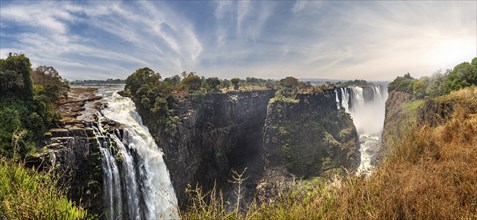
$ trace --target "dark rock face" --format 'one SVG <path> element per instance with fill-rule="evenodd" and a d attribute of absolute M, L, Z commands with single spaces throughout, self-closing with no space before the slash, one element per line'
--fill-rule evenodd
<path fill-rule="evenodd" d="M 269 182 L 272 178 L 263 178 L 265 172 L 274 174 L 274 178 L 285 182 L 294 176 L 307 177 L 317 176 L 324 172 L 343 167 L 354 170 L 359 164 L 358 137 L 350 116 L 342 110 L 337 111 L 334 91 L 298 96 L 299 103 L 271 102 L 274 91 L 266 90 L 262 91 L 218 93 L 207 94 L 199 98 L 182 99 L 176 107 L 175 125 L 172 129 L 157 126 L 157 117 L 136 103 L 139 112 L 145 124 L 150 130 L 158 145 L 165 152 L 165 159 L 180 204 L 184 205 L 188 201 L 185 189 L 189 183 L 193 187 L 197 184 L 208 190 L 216 183 L 218 188 L 223 189 L 226 195 L 232 186 L 225 180 L 230 179 L 232 170 L 242 171 L 247 166 L 245 186 L 248 198 L 254 197 L 258 182 Z M 289 150 L 283 147 L 287 144 L 291 146 Z M 266 188 L 270 186 L 266 184 L 260 184 Z M 282 130 L 288 133 L 283 136 Z M 293 155 L 289 157 L 290 149 Z"/>
<path fill-rule="evenodd" d="M 103 205 L 103 184 L 101 162 L 101 158 L 99 150 L 99 145 L 96 138 L 90 133 L 89 128 L 82 129 L 76 128 L 74 129 L 51 129 L 51 136 L 45 140 L 45 146 L 37 157 L 32 157 L 27 160 L 29 166 L 39 167 L 45 169 L 52 169 L 61 176 L 60 180 L 60 184 L 67 188 L 68 197 L 93 213 L 101 213 Z"/>
<path fill-rule="evenodd" d="M 138 108 L 145 124 L 150 130 L 158 145 L 165 152 L 165 159 L 180 204 L 184 204 L 186 200 L 185 189 L 188 184 L 194 186 L 198 184 L 206 189 L 210 189 L 216 180 L 218 188 L 224 188 L 227 184 L 227 179 L 231 177 L 231 169 L 242 171 L 246 166 L 248 178 L 246 184 L 253 190 L 263 170 L 262 147 L 263 124 L 265 120 L 268 101 L 274 95 L 274 91 L 266 90 L 264 91 L 238 92 L 230 92 L 226 94 L 218 93 L 208 94 L 196 100 L 187 99 L 183 100 L 178 104 L 177 113 L 178 122 L 175 129 L 168 132 L 162 128 L 157 128 L 154 116 L 144 109 Z"/>
<path fill-rule="evenodd" d="M 299 95 L 295 101 L 286 101 L 272 100 L 269 105 L 264 131 L 264 147 L 266 167 L 264 176 L 257 189 L 259 198 L 266 201 L 274 197 L 287 181 L 292 180 L 295 176 L 301 178 L 308 178 L 330 174 L 343 173 L 343 169 L 356 170 L 360 162 L 358 136 L 350 115 L 344 112 L 344 108 L 337 111 L 334 91 L 327 91 L 320 93 Z"/>
<path fill-rule="evenodd" d="M 355 127 L 350 116 L 341 109 L 336 110 L 336 103 L 333 91 L 326 91 L 322 93 L 304 94 L 297 96 L 298 103 L 278 101 L 273 101 L 269 104 L 267 117 L 265 126 L 264 145 L 266 167 L 279 167 L 284 166 L 292 173 L 297 176 L 306 178 L 309 177 L 318 176 L 324 172 L 336 168 L 345 167 L 349 169 L 356 169 L 359 165 L 360 159 L 358 137 Z"/>

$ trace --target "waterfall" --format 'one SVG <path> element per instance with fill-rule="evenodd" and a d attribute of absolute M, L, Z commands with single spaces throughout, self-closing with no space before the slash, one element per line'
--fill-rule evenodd
<path fill-rule="evenodd" d="M 177 208 L 177 201 L 166 165 L 163 159 L 163 152 L 159 149 L 149 131 L 143 124 L 141 118 L 137 112 L 133 101 L 129 98 L 120 96 L 116 91 L 110 96 L 103 97 L 108 107 L 102 110 L 103 115 L 109 119 L 120 123 L 124 125 L 125 134 L 123 138 L 128 145 L 129 151 L 125 151 L 121 144 L 118 145 L 120 150 L 126 154 L 131 151 L 135 152 L 135 161 L 126 158 L 122 161 L 130 166 L 136 166 L 136 169 L 127 169 L 123 167 L 126 176 L 131 177 L 130 181 L 126 180 L 126 189 L 140 189 L 135 192 L 130 192 L 132 197 L 128 198 L 128 208 L 140 203 L 143 215 L 134 217 L 136 218 L 155 219 L 159 218 L 172 219 L 179 219 Z M 139 186 L 133 186 L 133 180 L 135 175 Z M 141 194 L 140 198 L 142 201 L 138 202 L 139 198 L 134 198 L 136 194 Z M 139 171 L 134 174 L 134 170 Z M 129 204 L 130 199 L 132 204 Z"/>
<path fill-rule="evenodd" d="M 385 102 L 387 98 L 387 90 L 386 86 L 379 85 L 379 86 L 366 87 L 352 86 L 348 88 L 341 88 L 341 105 L 347 113 L 350 113 L 359 136 L 361 158 L 361 162 L 357 172 L 360 173 L 369 174 L 372 168 L 372 160 L 379 150 L 381 142 L 381 134 L 384 122 L 385 110 Z M 370 89 L 372 94 L 370 97 L 365 97 L 365 89 Z"/>
<path fill-rule="evenodd" d="M 141 208 L 139 205 L 139 194 L 137 181 L 136 168 L 135 169 L 133 158 L 130 152 L 126 148 L 120 139 L 115 135 L 111 135 L 111 137 L 115 142 L 121 155 L 122 159 L 122 166 L 125 174 L 123 186 L 126 192 L 126 197 L 128 208 L 129 219 L 140 219 Z"/>
<path fill-rule="evenodd" d="M 341 97 L 342 95 L 341 102 L 341 106 L 346 110 L 344 111 L 349 112 L 349 96 L 348 89 L 346 88 L 341 88 Z"/>
<path fill-rule="evenodd" d="M 105 213 L 107 219 L 116 219 L 122 215 L 122 194 L 120 177 L 119 170 L 117 165 L 116 160 L 111 151 L 111 146 L 107 139 L 102 134 L 98 128 L 93 127 L 97 142 L 100 147 L 100 151 L 102 160 L 103 178 L 104 186 L 105 201 L 108 208 Z"/>
<path fill-rule="evenodd" d="M 336 100 L 337 108 L 338 109 L 340 109 L 340 104 L 339 95 L 337 89 L 334 90 Z"/>
<path fill-rule="evenodd" d="M 102 160 L 105 205 L 104 218 L 109 219 L 179 219 L 177 199 L 175 195 L 168 171 L 164 161 L 162 152 L 155 143 L 148 129 L 144 126 L 132 100 L 117 94 L 118 89 L 115 91 L 101 87 L 98 92 L 103 96 L 103 102 L 107 106 L 98 114 L 98 122 L 91 125 L 95 133 L 100 149 Z M 106 134 L 102 126 L 108 119 L 121 124 L 123 132 L 111 132 Z"/>

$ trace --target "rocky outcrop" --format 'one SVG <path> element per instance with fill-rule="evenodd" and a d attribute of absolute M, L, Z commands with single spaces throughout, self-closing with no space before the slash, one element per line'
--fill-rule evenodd
<path fill-rule="evenodd" d="M 34 167 L 45 170 L 50 170 L 59 175 L 59 186 L 66 190 L 68 197 L 77 204 L 82 206 L 91 213 L 100 215 L 103 211 L 104 203 L 103 196 L 103 179 L 102 162 L 100 150 L 101 145 L 100 141 L 115 142 L 110 140 L 106 133 L 111 132 L 115 132 L 120 126 L 115 122 L 104 120 L 101 126 L 106 130 L 101 140 L 97 136 L 99 124 L 97 115 L 102 105 L 100 102 L 96 102 L 102 98 L 96 95 L 96 90 L 89 88 L 73 88 L 69 91 L 68 98 L 59 101 L 58 112 L 63 116 L 57 128 L 50 129 L 45 135 L 42 145 L 34 155 L 26 159 L 26 165 L 30 167 Z"/>
<path fill-rule="evenodd" d="M 269 103 L 266 122 L 264 128 L 264 136 L 265 174 L 258 188 L 259 196 L 261 200 L 273 198 L 284 187 L 286 182 L 296 177 L 301 178 L 309 178 L 319 176 L 344 173 L 344 168 L 351 171 L 356 170 L 359 165 L 360 159 L 358 136 L 350 115 L 344 112 L 344 108 L 337 111 L 334 91 L 326 91 L 321 93 L 305 94 L 298 95 L 295 100 L 273 100 Z"/>
<path fill-rule="evenodd" d="M 44 141 L 45 145 L 35 156 L 27 159 L 27 165 L 38 167 L 42 169 L 51 169 L 60 176 L 60 185 L 66 189 L 68 197 L 78 204 L 89 210 L 91 213 L 101 213 L 103 205 L 103 187 L 101 165 L 101 158 L 99 150 L 99 144 L 91 128 L 75 128 L 66 129 L 53 129 L 46 135 L 47 137 Z"/>

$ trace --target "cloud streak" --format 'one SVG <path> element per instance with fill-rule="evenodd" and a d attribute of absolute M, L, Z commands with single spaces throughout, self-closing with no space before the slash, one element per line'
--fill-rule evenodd
<path fill-rule="evenodd" d="M 280 78 L 290 75 L 303 78 L 390 80 L 408 71 L 417 76 L 429 74 L 440 68 L 449 68 L 458 63 L 477 56 L 477 3 L 472 1 L 450 2 L 368 2 L 298 1 L 294 2 L 242 1 L 237 2 L 227 1 L 203 2 L 199 4 L 185 4 L 181 2 L 143 1 L 136 2 L 124 1 L 53 2 L 49 1 L 28 2 L 2 1 L 0 25 L 0 56 L 5 57 L 8 52 L 24 52 L 29 56 L 34 65 L 51 65 L 58 69 L 63 76 L 69 79 L 106 78 L 124 78 L 138 68 L 148 66 L 166 76 L 177 74 L 183 71 L 194 71 L 207 76 L 218 76 L 222 78 L 254 76 L 269 78 Z"/>

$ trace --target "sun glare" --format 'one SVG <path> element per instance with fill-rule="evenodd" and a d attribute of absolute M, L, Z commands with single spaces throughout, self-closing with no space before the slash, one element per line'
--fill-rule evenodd
<path fill-rule="evenodd" d="M 446 40 L 438 43 L 436 47 L 432 51 L 430 55 L 432 58 L 430 59 L 431 65 L 436 66 L 440 68 L 451 68 L 455 65 L 464 61 L 468 61 L 477 55 L 477 44 L 476 39 L 470 40 L 472 39 L 454 39 L 450 40 Z"/>

